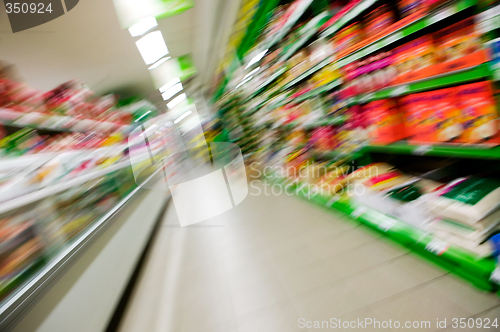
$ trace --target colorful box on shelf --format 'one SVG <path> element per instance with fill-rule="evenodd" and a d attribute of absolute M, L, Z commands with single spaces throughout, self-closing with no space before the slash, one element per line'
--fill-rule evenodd
<path fill-rule="evenodd" d="M 352 50 L 339 57 L 338 66 L 342 67 L 354 61 L 371 54 L 398 41 L 442 20 L 473 6 L 477 3 L 477 0 L 461 0 L 426 16 L 421 11 L 420 15 L 408 17 L 395 23 L 394 28 L 374 38 L 370 38 L 368 42 L 364 41 L 362 45 L 358 45 Z"/>
<path fill-rule="evenodd" d="M 418 21 L 425 17 L 427 10 L 420 10 L 396 22 L 389 27 L 380 31 L 376 34 L 372 36 L 367 38 L 363 38 L 362 42 L 359 43 L 343 51 L 339 54 L 339 58 L 345 57 L 357 51 L 386 37 L 396 31 L 401 29 L 406 26 Z M 386 42 L 384 46 L 391 44 Z M 365 49 L 365 55 L 369 54 Z M 391 40 L 392 43 L 397 40 Z M 381 44 L 379 48 L 383 47 Z"/>

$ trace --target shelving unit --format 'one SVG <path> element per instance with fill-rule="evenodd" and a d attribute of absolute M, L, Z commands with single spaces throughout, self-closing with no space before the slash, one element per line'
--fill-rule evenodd
<path fill-rule="evenodd" d="M 411 145 L 401 142 L 397 142 L 389 145 L 370 145 L 362 149 L 364 152 L 381 153 L 399 154 L 429 156 L 459 158 L 484 159 L 500 160 L 500 147 L 491 147 L 479 146 L 475 147 L 471 146 L 449 145 Z"/>
<path fill-rule="evenodd" d="M 488 63 L 485 63 L 480 65 L 473 67 L 455 71 L 415 81 L 408 83 L 390 87 L 374 92 L 362 94 L 350 98 L 347 102 L 348 105 L 356 105 L 378 100 L 402 96 L 446 87 L 475 81 L 492 76 Z"/>
<path fill-rule="evenodd" d="M 39 113 L 39 116 L 32 113 L 27 114 L 3 108 L 0 108 L 0 123 L 10 126 L 21 128 L 30 128 L 42 130 L 65 132 L 84 132 L 91 129 L 99 131 L 104 131 L 118 128 L 122 132 L 129 132 L 133 126 L 125 125 L 120 125 L 110 122 L 90 120 L 91 119 L 76 119 L 69 116 L 48 115 Z"/>
<path fill-rule="evenodd" d="M 328 13 L 325 12 L 318 15 L 310 21 L 307 25 L 303 27 L 303 33 L 298 40 L 293 43 L 278 60 L 279 62 L 283 62 L 287 60 L 298 50 L 311 38 L 318 32 L 321 27 L 330 17 Z"/>
<path fill-rule="evenodd" d="M 429 16 L 425 16 L 394 31 L 363 47 L 351 54 L 338 59 L 337 62 L 338 67 L 342 67 L 354 61 L 371 54 L 381 49 L 401 40 L 402 39 L 429 27 L 460 12 L 470 8 L 477 4 L 477 0 L 461 0 L 438 10 Z"/>
<path fill-rule="evenodd" d="M 303 14 L 309 6 L 314 0 L 300 0 L 300 2 L 283 26 L 276 32 L 274 36 L 270 36 L 269 40 L 264 41 L 264 46 L 257 48 L 260 49 L 268 49 L 275 45 L 279 41 L 286 35 L 297 21 Z"/>
<path fill-rule="evenodd" d="M 340 16 L 335 16 L 318 29 L 321 20 L 318 16 L 304 27 L 303 35 L 282 51 L 277 61 L 283 66 L 255 89 L 243 103 L 247 103 L 257 96 L 262 98 L 246 112 L 249 116 L 260 110 L 258 117 L 262 116 L 264 125 L 259 127 L 259 131 L 271 128 L 279 143 L 294 134 L 307 136 L 310 132 L 306 131 L 322 126 L 339 126 L 350 120 L 343 115 L 326 116 L 331 112 L 339 112 L 344 104 L 330 105 L 337 101 L 319 97 L 342 98 L 343 94 L 331 96 L 324 93 L 346 86 L 340 77 L 321 86 L 316 86 L 316 80 L 305 83 L 311 76 L 330 65 L 341 71 L 343 66 L 404 44 L 424 35 L 437 31 L 467 17 L 475 15 L 476 27 L 482 33 L 493 32 L 487 36 L 491 39 L 499 36 L 500 22 L 500 4 L 481 13 L 477 0 L 457 0 L 453 2 L 445 2 L 427 13 L 415 14 L 412 21 L 404 18 L 368 41 L 352 46 L 349 54 L 334 55 L 316 63 L 306 70 L 291 78 L 286 67 L 284 62 L 315 38 L 326 40 L 361 16 L 377 6 L 377 0 L 362 0 Z M 467 249 L 446 242 L 426 231 L 362 205 L 344 196 L 323 196 L 311 189 L 307 183 L 292 182 L 273 175 L 267 180 L 283 184 L 295 194 L 327 208 L 343 212 L 364 225 L 380 232 L 386 236 L 418 253 L 427 259 L 462 277 L 481 289 L 491 291 L 498 291 L 500 286 L 490 279 L 496 265 L 494 258 L 482 258 Z M 440 158 L 467 159 L 500 161 L 500 148 L 492 145 L 465 145 L 446 143 L 412 145 L 405 141 L 385 145 L 360 143 L 366 135 L 363 131 L 359 140 L 353 139 L 353 144 L 339 144 L 347 150 L 321 151 L 313 149 L 310 143 L 297 144 L 293 143 L 276 148 L 274 152 L 294 150 L 304 159 L 338 161 L 366 165 L 365 161 L 378 158 L 385 160 L 389 157 L 398 161 L 418 159 L 424 161 Z M 398 97 L 487 80 L 500 80 L 500 69 L 490 63 L 478 61 L 468 68 L 444 72 L 444 65 L 432 68 L 440 74 L 416 80 L 404 82 L 402 77 L 398 78 L 400 83 L 378 90 L 353 96 L 344 101 L 346 106 L 361 105 L 374 101 Z M 334 109 L 322 113 L 324 118 L 311 122 L 308 108 L 301 117 L 291 112 L 301 111 L 292 107 L 315 97 L 318 103 L 312 102 L 313 111 L 323 110 L 325 105 Z M 354 128 L 359 128 L 354 110 L 351 118 Z M 476 58 L 486 59 L 485 53 L 475 53 Z M 286 76 L 287 82 L 271 83 Z M 270 112 L 281 108 L 281 115 Z M 349 130 L 351 126 L 347 125 L 339 130 Z M 267 116 L 276 117 L 273 123 Z"/>
<path fill-rule="evenodd" d="M 299 103 L 303 101 L 329 91 L 343 83 L 341 79 L 337 79 L 333 81 L 324 85 L 318 87 L 301 95 L 294 99 L 292 101 L 296 103 Z"/>
<path fill-rule="evenodd" d="M 288 89 L 292 87 L 302 81 L 306 78 L 312 75 L 320 70 L 325 67 L 332 62 L 332 60 L 329 56 L 328 58 L 312 66 L 311 68 L 300 74 L 289 82 L 283 85 L 283 87 L 279 90 L 283 91 Z"/>
<path fill-rule="evenodd" d="M 327 28 L 320 34 L 320 38 L 325 38 L 330 35 L 338 31 L 345 25 L 358 16 L 364 11 L 374 4 L 375 4 L 377 0 L 362 0 L 353 8 L 344 15 L 337 21 Z"/>

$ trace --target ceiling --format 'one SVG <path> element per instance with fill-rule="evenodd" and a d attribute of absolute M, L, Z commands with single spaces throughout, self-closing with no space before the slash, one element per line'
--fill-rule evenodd
<path fill-rule="evenodd" d="M 81 0 L 75 8 L 59 18 L 34 28 L 13 34 L 2 2 L 0 6 L 0 60 L 15 64 L 20 75 L 27 84 L 42 90 L 49 90 L 66 81 L 77 78 L 86 81 L 90 88 L 100 94 L 114 92 L 124 96 L 139 95 L 147 98 L 162 109 L 166 108 L 160 94 L 153 85 L 152 80 L 135 44 L 136 38 L 132 38 L 127 30 L 121 29 L 111 0 Z M 199 73 L 186 88 L 188 96 L 199 100 L 210 87 L 218 62 L 223 55 L 242 0 L 195 0 L 195 6 L 179 15 L 162 19 L 158 22 L 171 56 L 175 57 L 191 53 Z"/>

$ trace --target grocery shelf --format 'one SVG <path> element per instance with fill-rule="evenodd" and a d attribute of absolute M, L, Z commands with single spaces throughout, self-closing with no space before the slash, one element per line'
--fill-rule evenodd
<path fill-rule="evenodd" d="M 483 64 L 469 68 L 458 70 L 444 74 L 438 75 L 415 81 L 390 87 L 374 92 L 362 94 L 352 97 L 347 100 L 347 105 L 353 105 L 366 103 L 372 101 L 390 98 L 441 88 L 452 85 L 460 84 L 485 78 L 490 76 L 491 74 L 488 63 L 483 63 Z"/>
<path fill-rule="evenodd" d="M 441 9 L 434 13 L 425 16 L 413 22 L 408 23 L 407 25 L 377 40 L 346 56 L 337 60 L 338 67 L 342 67 L 350 63 L 373 53 L 402 39 L 413 34 L 455 14 L 472 7 L 476 4 L 478 0 L 460 0 L 455 3 L 451 4 L 446 7 Z"/>
<path fill-rule="evenodd" d="M 28 154 L 20 156 L 15 157 L 7 156 L 0 158 L 0 171 L 10 170 L 11 169 L 25 167 L 30 166 L 36 164 L 41 164 L 64 154 L 66 156 L 76 156 L 80 154 L 93 153 L 104 153 L 116 149 L 120 149 L 124 150 L 128 145 L 122 145 L 116 146 L 103 147 L 96 149 L 91 150 L 87 149 L 77 150 L 63 151 L 42 153 L 32 154 Z"/>
<path fill-rule="evenodd" d="M 328 91 L 342 84 L 342 80 L 339 78 L 331 82 L 315 88 L 295 98 L 296 99 L 291 101 L 298 103 L 299 103 L 310 98 L 312 98 L 318 95 Z"/>
<path fill-rule="evenodd" d="M 269 49 L 279 41 L 283 39 L 310 5 L 314 0 L 302 0 L 299 5 L 295 8 L 294 12 L 289 15 L 288 19 L 285 23 L 271 38 L 264 42 L 265 46 L 261 49 Z"/>
<path fill-rule="evenodd" d="M 111 165 L 86 172 L 79 176 L 40 188 L 38 190 L 26 193 L 19 196 L 14 196 L 11 198 L 0 203 L 0 214 L 4 213 L 23 206 L 27 205 L 77 186 L 81 185 L 87 182 L 104 176 L 108 174 L 131 166 L 131 161 L 129 158 L 125 158 L 125 160 Z M 135 156 L 133 160 L 134 164 L 150 159 L 150 153 L 142 153 L 142 154 Z M 151 152 L 155 155 L 155 156 L 162 152 L 161 150 Z M 109 149 L 107 148 L 102 148 L 93 151 L 96 152 L 102 149 Z M 109 147 L 112 148 L 119 148 L 117 147 Z"/>
<path fill-rule="evenodd" d="M 287 69 L 286 67 L 282 67 L 265 80 L 265 81 L 258 86 L 253 93 L 248 96 L 245 100 L 245 102 L 247 102 L 254 97 L 262 92 L 262 90 L 284 73 L 285 73 Z"/>
<path fill-rule="evenodd" d="M 308 41 L 312 36 L 318 32 L 321 27 L 330 17 L 328 13 L 325 12 L 320 14 L 315 17 L 310 21 L 302 28 L 304 32 L 297 41 L 296 41 L 286 49 L 284 54 L 280 57 L 278 61 L 283 62 L 287 60 Z"/>
<path fill-rule="evenodd" d="M 277 175 L 270 175 L 267 180 L 275 183 L 286 184 L 284 190 L 309 200 L 321 206 L 344 213 L 362 224 L 375 230 L 390 239 L 406 247 L 455 274 L 467 280 L 480 289 L 489 291 L 498 290 L 498 285 L 489 280 L 495 268 L 497 264 L 493 258 L 483 258 L 470 251 L 448 243 L 423 230 L 362 205 L 356 203 L 346 197 L 338 196 L 329 196 L 323 195 L 308 184 L 281 178 Z"/>
<path fill-rule="evenodd" d="M 286 90 L 290 88 L 296 84 L 325 67 L 332 62 L 332 60 L 329 56 L 328 58 L 314 65 L 309 69 L 300 74 L 289 82 L 285 84 L 284 85 L 280 90 L 282 91 Z"/>
<path fill-rule="evenodd" d="M 50 115 L 36 112 L 26 113 L 16 111 L 6 108 L 0 108 L 0 124 L 22 128 L 30 128 L 42 130 L 69 132 L 83 132 L 91 130 L 104 131 L 116 128 L 120 128 L 122 132 L 126 132 L 130 130 L 132 126 L 126 125 L 120 125 L 106 121 L 99 121 L 88 119 L 77 119 L 70 116 Z"/>
<path fill-rule="evenodd" d="M 491 159 L 500 160 L 500 147 L 487 147 L 475 146 L 453 145 L 413 145 L 403 142 L 397 142 L 387 145 L 370 145 L 363 148 L 363 151 L 368 152 L 381 153 L 400 154 L 433 156 L 442 157 L 484 159 Z"/>
<path fill-rule="evenodd" d="M 24 272 L 28 277 L 36 270 L 41 269 L 34 277 L 30 279 L 23 286 L 21 283 L 27 280 L 19 277 L 12 281 L 15 286 L 21 285 L 21 288 L 5 301 L 0 308 L 0 330 L 9 330 L 15 322 L 17 318 L 23 314 L 54 282 L 67 268 L 71 264 L 87 249 L 100 234 L 107 229 L 107 226 L 111 224 L 125 207 L 148 188 L 148 184 L 156 178 L 161 170 L 157 170 L 140 185 L 135 188 L 125 197 L 121 200 L 103 216 L 91 224 L 83 233 L 73 240 L 56 256 L 48 262 L 44 261 L 32 265 Z M 171 198 L 170 194 L 165 193 L 165 202 Z M 10 285 L 2 285 L 5 287 Z"/>
<path fill-rule="evenodd" d="M 338 150 L 323 151 L 315 150 L 312 151 L 313 155 L 317 158 L 325 159 L 329 159 L 333 160 L 341 158 L 345 158 L 356 159 L 364 155 L 364 152 L 360 149 L 358 149 L 358 150 L 350 152 L 345 152 Z"/>
<path fill-rule="evenodd" d="M 86 182 L 99 178 L 110 173 L 130 166 L 130 161 L 127 160 L 101 169 L 100 169 L 89 172 L 76 178 L 64 181 L 18 197 L 13 198 L 7 201 L 0 203 L 0 214 L 2 214 L 9 211 L 32 203 L 51 196 L 77 186 L 81 185 Z"/>
<path fill-rule="evenodd" d="M 476 17 L 476 22 L 477 28 L 479 32 L 484 33 L 500 28 L 500 4 L 494 7 L 480 13 Z"/>
<path fill-rule="evenodd" d="M 359 15 L 364 11 L 374 4 L 378 0 L 364 0 L 359 3 L 353 8 L 344 15 L 337 21 L 322 32 L 320 36 L 321 38 L 325 38 L 341 29 L 341 28 Z"/>

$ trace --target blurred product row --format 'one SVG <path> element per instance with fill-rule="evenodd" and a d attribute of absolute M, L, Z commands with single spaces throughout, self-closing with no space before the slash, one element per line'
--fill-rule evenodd
<path fill-rule="evenodd" d="M 249 164 L 257 167 L 271 183 L 278 183 L 283 190 L 344 212 L 485 290 L 498 291 L 500 284 L 498 258 L 500 254 L 500 196 L 500 140 L 497 63 L 500 58 L 500 25 L 496 23 L 500 15 L 500 5 L 495 1 L 457 0 L 453 1 L 332 1 L 327 9 L 332 18 L 313 22 L 322 15 L 308 11 L 288 17 L 294 24 L 284 39 L 271 45 L 265 35 L 255 47 L 265 50 L 262 59 L 245 63 L 232 75 L 216 101 L 222 128 L 219 135 L 239 144 Z"/>
<path fill-rule="evenodd" d="M 60 260 L 74 254 L 68 251 L 76 242 L 84 242 L 86 234 L 110 218 L 126 202 L 132 199 L 138 189 L 162 169 L 165 176 L 172 176 L 176 169 L 173 165 L 174 158 L 180 158 L 183 145 L 181 135 L 167 116 L 161 115 L 150 102 L 134 98 L 123 101 L 112 95 L 97 98 L 80 80 L 68 82 L 51 91 L 43 93 L 4 76 L 0 81 L 0 144 L 0 307 L 4 313 L 10 311 L 4 306 L 33 279 L 46 272 Z M 160 159 L 166 161 L 159 167 Z"/>

